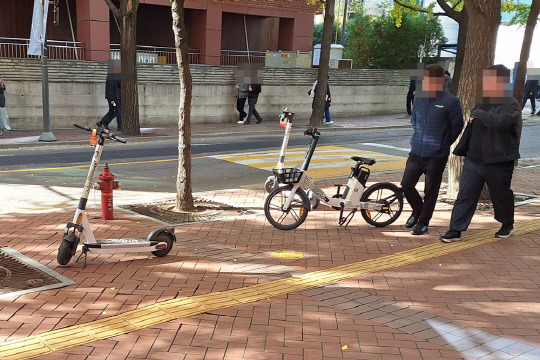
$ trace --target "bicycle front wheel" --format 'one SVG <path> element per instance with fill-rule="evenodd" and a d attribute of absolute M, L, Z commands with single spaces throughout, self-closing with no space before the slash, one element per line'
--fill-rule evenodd
<path fill-rule="evenodd" d="M 378 227 L 383 227 L 391 224 L 397 220 L 403 209 L 403 196 L 399 187 L 391 183 L 378 183 L 369 187 L 363 194 L 361 198 L 361 202 L 368 202 L 376 204 L 380 204 L 380 209 L 376 210 L 368 209 L 361 209 L 362 218 L 369 224 Z"/>
<path fill-rule="evenodd" d="M 310 207 L 310 203 L 308 197 L 302 189 L 297 189 L 293 199 L 288 207 L 284 209 L 284 206 L 290 194 L 291 194 L 292 186 L 286 186 L 284 187 L 280 187 L 270 193 L 266 199 L 264 206 L 265 215 L 268 221 L 276 228 L 282 230 L 291 230 L 296 228 L 304 222 L 308 214 Z"/>

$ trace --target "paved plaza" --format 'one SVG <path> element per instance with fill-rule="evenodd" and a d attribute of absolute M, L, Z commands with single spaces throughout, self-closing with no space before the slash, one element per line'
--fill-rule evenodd
<path fill-rule="evenodd" d="M 322 207 L 312 212 L 298 230 L 278 231 L 268 223 L 262 211 L 266 193 L 260 188 L 219 190 L 196 195 L 256 210 L 256 214 L 215 221 L 192 223 L 176 227 L 177 242 L 169 255 L 159 258 L 143 254 L 89 255 L 87 268 L 75 262 L 60 267 L 55 259 L 65 224 L 73 215 L 73 208 L 27 213 L 7 214 L 0 216 L 0 245 L 14 249 L 74 281 L 75 285 L 0 299 L 0 359 L 185 359 L 331 360 L 336 359 L 432 359 L 540 359 L 540 181 L 540 161 L 529 160 L 522 163 L 514 172 L 513 191 L 533 197 L 516 207 L 516 233 L 506 240 L 493 237 L 499 226 L 490 210 L 478 211 L 462 241 L 446 245 L 437 238 L 446 231 L 452 206 L 442 202 L 438 203 L 428 235 L 414 236 L 403 226 L 411 211 L 407 205 L 398 222 L 384 228 L 375 228 L 365 223 L 359 213 L 346 229 L 337 225 L 339 212 Z M 162 226 L 157 221 L 119 209 L 115 210 L 116 220 L 102 221 L 99 208 L 89 208 L 89 215 L 96 237 L 146 237 L 150 229 Z M 399 184 L 401 171 L 373 174 L 369 182 L 388 181 Z M 407 126 L 407 119 L 394 116 L 372 121 L 385 126 Z M 22 146 L 24 136 L 9 134 L 12 146 Z M 320 182 L 329 194 L 336 180 Z M 60 141 L 77 141 L 67 131 Z M 147 136 L 168 136 L 163 129 Z M 195 126 L 194 136 L 203 136 L 206 130 L 197 131 Z M 342 126 L 354 121 L 343 119 Z M 367 125 L 355 123 L 352 129 Z"/>

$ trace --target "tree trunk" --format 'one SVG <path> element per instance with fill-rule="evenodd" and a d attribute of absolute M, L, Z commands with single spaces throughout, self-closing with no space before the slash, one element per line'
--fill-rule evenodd
<path fill-rule="evenodd" d="M 192 90 L 192 79 L 189 66 L 187 40 L 187 36 L 184 18 L 184 0 L 171 0 L 171 5 L 173 28 L 180 83 L 180 94 L 179 117 L 178 127 L 179 133 L 179 142 L 178 146 L 179 158 L 177 181 L 176 209 L 182 211 L 194 211 L 194 202 L 192 194 L 191 177 L 191 134 L 190 121 Z"/>
<path fill-rule="evenodd" d="M 458 33 L 457 48 L 454 71 L 452 79 L 451 92 L 453 94 L 457 94 L 459 83 L 461 76 L 461 72 L 465 50 L 466 42 L 467 31 L 468 21 L 468 15 L 465 7 L 459 14 L 459 22 L 458 20 L 459 28 Z"/>
<path fill-rule="evenodd" d="M 466 43 L 465 51 L 458 90 L 457 94 L 461 101 L 465 122 L 469 119 L 470 113 L 478 100 L 478 97 L 481 93 L 481 83 L 479 80 L 483 70 L 492 65 L 494 60 L 496 39 L 501 17 L 501 4 L 500 0 L 469 0 L 465 2 L 465 6 L 468 16 L 468 21 Z M 449 161 L 448 187 L 447 198 L 451 199 L 455 199 L 459 191 L 459 180 L 461 173 L 464 158 L 451 155 Z"/>
<path fill-rule="evenodd" d="M 137 42 L 136 37 L 138 0 L 122 0 L 120 6 L 122 17 L 121 21 L 122 25 L 121 40 L 121 80 L 122 92 L 121 90 L 122 106 L 121 112 L 122 120 L 122 133 L 128 135 L 140 135 L 139 115 L 137 77 L 137 71 L 136 52 Z"/>
<path fill-rule="evenodd" d="M 332 29 L 334 21 L 334 16 L 335 0 L 326 0 L 325 7 L 325 12 L 323 30 L 321 49 L 318 72 L 317 85 L 317 90 L 314 95 L 312 112 L 310 120 L 310 125 L 314 127 L 322 125 L 323 114 L 325 106 L 328 82 L 329 61 L 330 55 L 330 50 L 332 34 Z"/>
<path fill-rule="evenodd" d="M 513 95 L 519 102 L 521 104 L 523 99 L 524 85 L 527 66 L 527 62 L 529 58 L 530 50 L 535 28 L 540 11 L 540 0 L 533 0 L 531 6 L 529 15 L 527 21 L 520 55 L 520 59 L 516 76 Z"/>

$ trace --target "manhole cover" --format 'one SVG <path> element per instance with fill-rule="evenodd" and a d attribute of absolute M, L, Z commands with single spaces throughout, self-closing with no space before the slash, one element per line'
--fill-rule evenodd
<path fill-rule="evenodd" d="M 40 291 L 67 286 L 75 284 L 75 282 L 50 269 L 34 260 L 8 247 L 2 247 L 0 250 L 0 297 L 17 296 L 31 292 Z"/>
<path fill-rule="evenodd" d="M 179 225 L 185 223 L 224 219 L 233 217 L 249 215 L 259 213 L 252 209 L 237 207 L 231 205 L 202 198 L 194 198 L 194 201 L 196 210 L 193 212 L 180 212 L 175 210 L 175 201 L 168 201 L 152 203 L 121 206 L 123 208 L 160 221 L 171 226 Z"/>

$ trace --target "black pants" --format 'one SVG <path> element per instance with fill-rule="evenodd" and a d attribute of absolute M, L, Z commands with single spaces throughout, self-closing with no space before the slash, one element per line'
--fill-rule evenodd
<path fill-rule="evenodd" d="M 477 163 L 466 159 L 464 165 L 460 180 L 460 187 L 458 196 L 453 208 L 450 223 L 450 230 L 465 231 L 468 227 L 475 212 L 484 184 L 487 183 L 495 214 L 495 219 L 503 224 L 513 224 L 514 220 L 514 201 L 513 192 L 510 187 L 514 168 L 514 161 L 500 163 L 488 164 Z"/>
<path fill-rule="evenodd" d="M 246 98 L 238 98 L 236 104 L 237 110 L 239 113 L 239 121 L 243 121 L 243 120 L 247 115 L 248 114 L 244 111 L 245 101 L 246 103 Z"/>
<path fill-rule="evenodd" d="M 447 162 L 448 157 L 421 157 L 410 155 L 407 161 L 403 176 L 401 183 L 404 195 L 411 207 L 413 216 L 418 217 L 418 222 L 428 225 L 434 211 L 439 191 L 443 173 Z M 425 174 L 424 198 L 423 200 L 416 188 L 419 179 L 422 174 Z"/>
<path fill-rule="evenodd" d="M 109 110 L 106 115 L 102 118 L 100 122 L 104 125 L 105 128 L 108 128 L 111 121 L 116 117 L 117 125 L 118 129 L 122 127 L 121 110 L 121 101 L 119 100 L 114 100 L 116 106 L 111 105 L 111 100 L 108 100 L 109 106 Z"/>
<path fill-rule="evenodd" d="M 523 97 L 522 104 L 522 109 L 524 108 L 527 100 L 529 99 L 531 104 L 531 112 L 535 112 L 536 107 L 535 104 L 535 98 L 536 94 L 533 93 L 531 96 L 530 92 L 526 92 Z"/>
<path fill-rule="evenodd" d="M 412 91 L 409 91 L 407 94 L 406 107 L 408 115 L 411 115 L 412 113 L 411 109 L 414 102 L 414 95 Z"/>
<path fill-rule="evenodd" d="M 258 97 L 248 97 L 248 105 L 249 107 L 246 121 L 244 122 L 249 123 L 250 123 L 250 121 L 253 114 L 257 120 L 257 121 L 261 121 L 262 119 L 259 114 L 255 108 L 256 102 L 257 104 Z"/>

